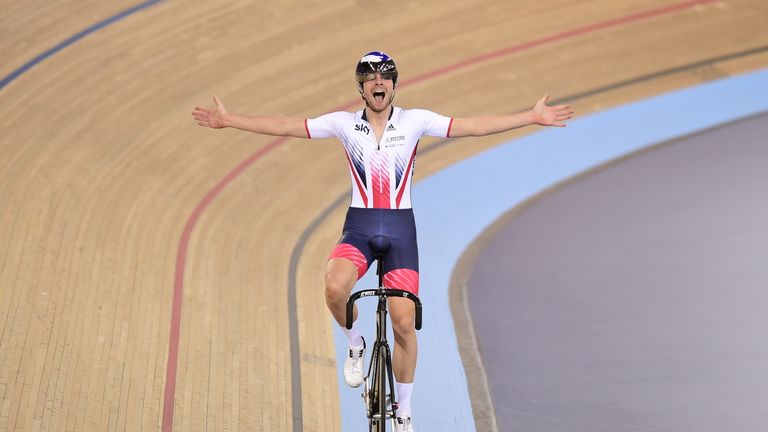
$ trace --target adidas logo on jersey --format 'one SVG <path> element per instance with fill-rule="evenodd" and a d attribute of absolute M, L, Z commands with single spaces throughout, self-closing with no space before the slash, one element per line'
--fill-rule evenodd
<path fill-rule="evenodd" d="M 386 131 L 393 131 L 397 129 L 393 126 L 395 125 L 389 124 L 387 128 L 386 127 Z"/>

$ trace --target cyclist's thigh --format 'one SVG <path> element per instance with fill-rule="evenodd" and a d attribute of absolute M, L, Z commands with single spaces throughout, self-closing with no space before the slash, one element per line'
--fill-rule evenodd
<path fill-rule="evenodd" d="M 419 276 L 418 271 L 411 268 L 399 267 L 401 268 L 395 268 L 386 272 L 384 278 L 384 286 L 388 288 L 400 289 L 401 290 L 408 291 L 418 296 L 419 288 Z"/>
<path fill-rule="evenodd" d="M 340 239 L 328 258 L 330 267 L 331 262 L 341 259 L 350 261 L 354 265 L 357 270 L 357 279 L 361 278 L 366 272 L 373 260 L 373 252 L 368 244 L 368 240 L 371 236 L 371 230 L 374 225 L 369 219 L 366 209 L 359 209 L 350 207 L 347 212 L 341 238 Z"/>
<path fill-rule="evenodd" d="M 359 279 L 365 274 L 373 259 L 373 255 L 369 247 L 358 239 L 345 233 L 332 251 L 328 258 L 327 274 L 332 271 L 338 271 L 338 269 L 350 264 L 355 268 L 355 281 Z M 345 262 L 341 265 L 339 262 Z"/>
<path fill-rule="evenodd" d="M 325 282 L 326 290 L 330 290 L 337 295 L 343 295 L 348 296 L 358 279 L 358 270 L 352 262 L 343 258 L 331 258 L 327 263 L 326 267 Z"/>
<path fill-rule="evenodd" d="M 418 295 L 419 281 L 418 250 L 415 225 L 411 212 L 402 212 L 395 215 L 388 228 L 391 246 L 384 258 L 384 285 L 389 288 L 395 288 L 411 292 Z"/>

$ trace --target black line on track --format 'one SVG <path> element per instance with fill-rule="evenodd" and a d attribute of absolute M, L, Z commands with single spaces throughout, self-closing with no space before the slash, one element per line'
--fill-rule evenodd
<path fill-rule="evenodd" d="M 99 30 L 123 19 L 135 13 L 159 3 L 164 0 L 149 0 L 129 8 L 88 27 L 73 35 L 30 60 L 0 80 L 0 90 L 40 63 L 62 50 L 77 42 L 81 39 Z"/>

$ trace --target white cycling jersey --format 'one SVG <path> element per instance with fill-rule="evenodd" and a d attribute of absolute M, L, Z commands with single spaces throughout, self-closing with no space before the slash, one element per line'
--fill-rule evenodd
<path fill-rule="evenodd" d="M 352 185 L 352 196 L 350 207 L 400 209 L 411 208 L 411 183 L 418 142 L 422 136 L 449 137 L 453 118 L 446 117 L 427 110 L 392 107 L 388 121 L 380 142 L 377 142 L 372 126 L 368 122 L 364 110 L 353 112 L 335 112 L 304 120 L 308 138 L 325 138 L 336 137 L 343 145 L 347 156 Z"/>

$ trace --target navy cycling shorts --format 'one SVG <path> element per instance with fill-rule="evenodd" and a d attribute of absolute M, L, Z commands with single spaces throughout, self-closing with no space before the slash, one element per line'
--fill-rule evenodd
<path fill-rule="evenodd" d="M 356 266 L 358 273 L 358 279 L 364 275 L 374 260 L 375 252 L 368 243 L 371 238 L 378 235 L 382 235 L 388 238 L 392 244 L 383 257 L 384 286 L 391 288 L 396 288 L 418 294 L 418 250 L 414 215 L 412 209 L 386 209 L 350 207 L 347 213 L 341 238 L 328 259 L 343 258 L 350 260 Z"/>

